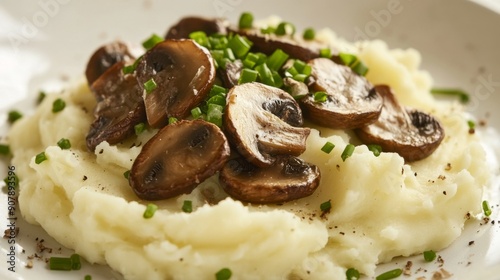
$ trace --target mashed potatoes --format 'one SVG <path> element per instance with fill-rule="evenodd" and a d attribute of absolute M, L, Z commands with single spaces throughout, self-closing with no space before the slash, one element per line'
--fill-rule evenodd
<path fill-rule="evenodd" d="M 402 103 L 431 113 L 440 120 L 446 131 L 445 139 L 436 151 L 427 159 L 408 165 L 398 154 L 384 153 L 376 157 L 349 132 L 320 128 L 313 129 L 307 143 L 307 149 L 302 158 L 318 166 L 323 174 L 320 186 L 312 196 L 278 206 L 246 205 L 227 197 L 218 184 L 217 176 L 208 179 L 190 194 L 156 203 L 161 207 L 150 220 L 142 218 L 148 202 L 138 200 L 122 174 L 130 168 L 141 147 L 156 131 L 149 131 L 116 147 L 102 142 L 92 155 L 85 147 L 85 137 L 93 117 L 94 98 L 83 79 L 62 92 L 49 95 L 32 116 L 19 120 L 12 129 L 10 134 L 13 162 L 21 180 L 19 200 L 22 214 L 28 222 L 40 225 L 61 244 L 73 249 L 91 263 L 107 264 L 124 275 L 125 279 L 213 279 L 216 272 L 223 268 L 230 268 L 234 279 L 345 279 L 345 269 L 352 267 L 367 275 L 373 275 L 377 263 L 390 261 L 393 257 L 417 254 L 425 250 L 441 250 L 460 235 L 468 213 L 479 214 L 483 188 L 489 177 L 484 153 L 476 136 L 468 133 L 467 121 L 459 104 L 439 103 L 429 94 L 431 79 L 427 73 L 419 70 L 420 56 L 415 50 L 389 50 L 383 42 L 374 41 L 350 45 L 343 42 L 335 46 L 357 53 L 370 69 L 367 78 L 374 84 L 383 83 L 391 85 Z M 349 142 L 357 145 L 354 154 L 344 162 L 339 155 Z M 66 101 L 66 108 L 60 113 L 52 113 L 52 102 L 58 97 Z M 70 139 L 72 148 L 64 151 L 55 144 L 62 138 Z M 193 213 L 185 213 L 180 210 L 184 200 L 193 200 Z M 328 155 L 320 150 L 326 140 L 335 143 L 335 149 Z M 48 160 L 35 165 L 34 156 L 44 150 Z M 330 200 L 332 207 L 330 213 L 321 213 L 320 204 Z M 332 34 L 324 31 L 322 37 L 337 40 Z"/>

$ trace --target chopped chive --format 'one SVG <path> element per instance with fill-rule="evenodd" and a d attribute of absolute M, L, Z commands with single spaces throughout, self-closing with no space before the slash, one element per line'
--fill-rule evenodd
<path fill-rule="evenodd" d="M 483 211 L 485 216 L 489 217 L 492 213 L 492 211 L 489 205 L 488 201 L 484 200 L 482 203 L 482 205 Z"/>
<path fill-rule="evenodd" d="M 134 126 L 134 130 L 136 135 L 139 135 L 144 132 L 146 128 L 146 124 L 141 122 L 142 123 L 137 124 Z"/>
<path fill-rule="evenodd" d="M 322 151 L 328 154 L 334 149 L 335 145 L 329 141 L 325 143 L 321 149 L 321 151 Z"/>
<path fill-rule="evenodd" d="M 283 85 L 283 79 L 279 73 L 277 72 L 279 71 L 272 70 L 272 75 L 274 83 L 274 87 L 281 88 Z"/>
<path fill-rule="evenodd" d="M 263 53 L 256 53 L 254 54 L 258 56 L 258 60 L 256 62 L 256 66 L 264 63 L 267 61 L 267 55 L 266 55 Z"/>
<path fill-rule="evenodd" d="M 8 112 L 8 122 L 11 124 L 18 120 L 18 119 L 22 118 L 22 114 L 20 112 L 16 110 L 13 110 Z"/>
<path fill-rule="evenodd" d="M 342 160 L 344 161 L 352 155 L 355 149 L 355 146 L 352 144 L 347 144 L 345 148 L 341 155 Z"/>
<path fill-rule="evenodd" d="M 245 56 L 249 51 L 252 45 L 252 42 L 241 36 L 237 34 L 231 38 L 228 42 L 228 47 L 232 49 L 233 52 L 236 57 L 241 58 Z"/>
<path fill-rule="evenodd" d="M 365 76 L 369 70 L 369 69 L 364 63 L 359 60 L 358 61 L 355 65 L 351 66 L 351 69 L 356 73 L 361 76 Z"/>
<path fill-rule="evenodd" d="M 324 48 L 326 49 L 321 49 L 319 55 L 320 53 L 320 57 L 325 58 L 330 58 L 331 56 L 331 50 L 328 48 Z"/>
<path fill-rule="evenodd" d="M 206 102 L 208 104 L 217 104 L 221 106 L 225 106 L 226 104 L 226 100 L 224 95 L 220 94 L 219 95 L 215 95 L 209 98 Z"/>
<path fill-rule="evenodd" d="M 224 58 L 226 58 L 230 60 L 231 61 L 237 60 L 236 59 L 236 58 L 231 48 L 226 48 L 223 50 L 224 56 Z"/>
<path fill-rule="evenodd" d="M 35 158 L 35 163 L 38 164 L 39 164 L 48 159 L 46 156 L 45 152 L 40 152 L 42 153 L 37 154 Z"/>
<path fill-rule="evenodd" d="M 303 39 L 308 40 L 313 40 L 315 37 L 315 30 L 311 28 L 307 28 L 306 30 L 305 28 L 303 35 Z"/>
<path fill-rule="evenodd" d="M 45 99 L 46 95 L 47 94 L 43 91 L 40 91 L 38 95 L 36 103 L 39 104 Z"/>
<path fill-rule="evenodd" d="M 132 65 L 127 65 L 122 68 L 122 72 L 124 75 L 133 73 L 135 70 L 136 68 L 133 63 Z"/>
<path fill-rule="evenodd" d="M 149 203 L 146 208 L 145 213 L 144 211 L 143 217 L 146 219 L 152 218 L 153 217 L 155 213 L 158 208 L 158 206 L 152 203 Z"/>
<path fill-rule="evenodd" d="M 346 279 L 349 280 L 358 280 L 360 278 L 360 274 L 359 271 L 353 268 L 348 268 L 346 272 Z"/>
<path fill-rule="evenodd" d="M 222 121 L 223 111 L 224 107 L 218 104 L 217 104 L 211 103 L 213 104 L 208 104 L 207 115 L 207 121 L 212 123 L 220 127 L 222 126 Z"/>
<path fill-rule="evenodd" d="M 282 22 L 276 27 L 275 34 L 278 35 L 282 36 L 285 35 L 294 35 L 295 31 L 295 26 L 292 24 L 288 22 Z"/>
<path fill-rule="evenodd" d="M 147 50 L 151 49 L 152 48 L 157 44 L 163 41 L 163 38 L 162 38 L 156 34 L 152 34 L 151 37 L 150 37 L 142 43 L 143 47 Z"/>
<path fill-rule="evenodd" d="M 264 63 L 255 67 L 255 70 L 259 73 L 260 81 L 265 84 L 270 86 L 274 86 L 275 82 L 274 81 L 273 74 L 272 72 L 267 65 L 267 64 Z"/>
<path fill-rule="evenodd" d="M 297 59 L 293 61 L 293 67 L 298 71 L 296 72 L 303 73 L 305 66 L 306 68 L 307 63 L 301 60 Z"/>
<path fill-rule="evenodd" d="M 285 71 L 285 75 L 291 77 L 295 76 L 300 74 L 298 70 L 297 70 L 295 66 L 293 66 L 289 68 Z"/>
<path fill-rule="evenodd" d="M 294 75 L 292 78 L 297 81 L 300 82 L 305 82 L 305 81 L 308 76 L 304 74 L 296 74 L 298 75 Z"/>
<path fill-rule="evenodd" d="M 432 250 L 427 250 L 429 251 L 425 251 L 423 252 L 424 260 L 427 262 L 431 262 L 435 260 L 436 258 L 436 253 Z"/>
<path fill-rule="evenodd" d="M 84 278 L 84 280 L 92 280 L 92 276 L 90 275 L 85 275 Z"/>
<path fill-rule="evenodd" d="M 224 268 L 220 270 L 214 275 L 216 276 L 216 280 L 229 280 L 231 278 L 232 274 L 231 270 L 228 268 Z"/>
<path fill-rule="evenodd" d="M 432 94 L 437 95 L 454 96 L 459 98 L 460 102 L 464 104 L 469 102 L 469 94 L 462 90 L 458 89 L 438 88 L 434 88 L 430 90 Z"/>
<path fill-rule="evenodd" d="M 191 117 L 192 115 L 193 119 L 197 119 L 203 116 L 201 115 L 203 114 L 200 108 L 201 107 L 196 107 L 191 110 Z"/>
<path fill-rule="evenodd" d="M 192 211 L 192 201 L 190 200 L 184 200 L 182 207 L 182 211 L 186 213 L 191 213 Z"/>
<path fill-rule="evenodd" d="M 60 112 L 60 111 L 64 110 L 64 109 L 66 105 L 65 101 L 60 98 L 58 98 L 53 102 L 52 111 L 54 113 Z"/>
<path fill-rule="evenodd" d="M 147 94 L 151 93 L 153 91 L 157 88 L 157 85 L 153 78 L 150 79 L 144 83 L 144 87 L 146 91 Z"/>
<path fill-rule="evenodd" d="M 242 62 L 244 67 L 251 69 L 252 69 L 256 66 L 258 61 L 260 57 L 256 54 L 251 52 L 247 54 L 245 58 Z"/>
<path fill-rule="evenodd" d="M 223 87 L 218 85 L 214 85 L 210 91 L 209 96 L 210 97 L 215 96 L 213 95 L 218 95 L 223 94 L 224 96 L 227 92 L 227 89 Z"/>
<path fill-rule="evenodd" d="M 376 277 L 376 280 L 386 280 L 393 279 L 399 277 L 402 273 L 402 269 L 395 269 L 388 271 L 381 274 Z"/>
<path fill-rule="evenodd" d="M 10 147 L 9 145 L 1 144 L 0 145 L 0 155 L 4 155 L 6 156 L 10 154 Z"/>
<path fill-rule="evenodd" d="M 57 257 L 50 257 L 49 262 L 49 266 L 50 270 L 64 270 L 68 271 L 72 269 L 72 260 L 71 258 Z"/>
<path fill-rule="evenodd" d="M 241 14 L 239 21 L 239 28 L 242 29 L 252 28 L 254 19 L 253 14 L 252 14 L 248 12 L 245 12 Z"/>
<path fill-rule="evenodd" d="M 330 211 L 331 207 L 332 207 L 331 202 L 331 200 L 329 200 L 320 204 L 320 209 L 322 212 L 326 212 Z"/>
<path fill-rule="evenodd" d="M 210 48 L 210 43 L 208 37 L 206 33 L 202 31 L 196 31 L 189 34 L 189 38 L 193 40 L 200 45 L 207 48 Z"/>
<path fill-rule="evenodd" d="M 57 144 L 60 148 L 64 150 L 65 149 L 69 149 L 71 148 L 71 144 L 69 139 L 63 138 L 61 138 L 57 143 Z"/>
<path fill-rule="evenodd" d="M 280 49 L 276 49 L 267 59 L 266 63 L 271 70 L 273 70 L 278 71 L 287 60 L 290 56 L 282 50 Z"/>
<path fill-rule="evenodd" d="M 319 91 L 314 93 L 314 101 L 317 102 L 322 103 L 327 101 L 327 97 L 328 97 L 327 93 L 323 91 Z"/>
<path fill-rule="evenodd" d="M 347 66 L 351 66 L 355 64 L 358 60 L 357 56 L 352 54 L 346 53 L 339 53 L 339 56 L 343 63 Z"/>
<path fill-rule="evenodd" d="M 241 73 L 240 77 L 238 81 L 238 84 L 242 84 L 256 81 L 258 76 L 258 71 L 246 68 L 242 70 Z"/>
<path fill-rule="evenodd" d="M 371 144 L 367 145 L 367 146 L 369 150 L 370 151 L 377 157 L 381 154 L 382 150 L 381 146 L 379 145 L 374 144 Z"/>
<path fill-rule="evenodd" d="M 77 254 L 72 254 L 70 257 L 72 264 L 71 268 L 73 269 L 71 270 L 80 270 L 81 268 L 80 256 Z"/>
<path fill-rule="evenodd" d="M 467 121 L 467 122 L 469 129 L 475 129 L 476 124 L 475 123 L 474 121 L 470 120 Z"/>
<path fill-rule="evenodd" d="M 178 121 L 178 119 L 174 117 L 169 117 L 168 120 L 168 124 L 172 124 Z"/>
<path fill-rule="evenodd" d="M 130 176 L 130 172 L 132 171 L 128 170 L 123 173 L 124 178 L 126 178 L 128 180 Z"/>
<path fill-rule="evenodd" d="M 276 28 L 271 26 L 270 26 L 266 28 L 263 28 L 260 30 L 262 34 L 272 34 L 276 32 Z"/>

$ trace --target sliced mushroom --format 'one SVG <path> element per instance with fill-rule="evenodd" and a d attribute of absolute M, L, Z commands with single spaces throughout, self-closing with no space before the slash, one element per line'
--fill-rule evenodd
<path fill-rule="evenodd" d="M 302 125 L 303 121 L 301 110 L 295 100 L 283 90 L 258 83 L 247 83 L 233 87 L 228 93 L 226 110 L 223 123 L 229 139 L 241 154 L 250 162 L 261 167 L 272 165 L 276 155 L 285 154 L 298 156 L 305 151 L 305 142 L 310 132 L 309 128 L 297 127 Z"/>
<path fill-rule="evenodd" d="M 444 130 L 438 120 L 423 112 L 406 108 L 398 103 L 390 87 L 385 85 L 380 85 L 375 88 L 383 98 L 384 103 L 381 114 L 377 122 L 359 129 L 354 130 L 361 141 L 367 144 L 379 144 L 384 152 L 395 152 L 402 156 L 408 162 L 416 161 L 425 158 L 434 152 L 444 138 Z"/>
<path fill-rule="evenodd" d="M 183 17 L 180 21 L 170 28 L 165 36 L 165 39 L 189 39 L 190 33 L 197 31 L 204 31 L 207 35 L 216 34 L 214 33 L 227 34 L 227 22 L 221 19 L 217 19 L 189 16 L 191 17 Z"/>
<path fill-rule="evenodd" d="M 122 61 L 126 61 L 133 60 L 134 56 L 130 52 L 126 44 L 120 41 L 116 41 L 109 44 L 103 46 L 94 52 L 89 61 L 86 68 L 85 74 L 89 85 L 92 85 L 96 79 L 100 76 L 108 69 L 116 63 Z"/>
<path fill-rule="evenodd" d="M 144 91 L 144 99 L 148 122 L 153 127 L 162 127 L 168 123 L 168 117 L 174 117 L 180 119 L 189 115 L 191 109 L 203 101 L 209 92 L 215 81 L 215 67 L 210 53 L 204 48 L 200 46 L 192 40 L 167 40 L 158 44 L 146 53 L 142 58 L 137 67 L 136 72 L 137 78 Z M 156 88 L 147 93 L 144 84 L 152 79 L 156 84 Z"/>
<path fill-rule="evenodd" d="M 241 71 L 243 70 L 244 66 L 241 60 L 237 59 L 238 60 L 227 62 L 224 69 L 222 67 L 218 69 L 219 76 L 224 87 L 228 88 L 232 88 L 233 86 L 237 85 L 241 75 Z"/>
<path fill-rule="evenodd" d="M 233 159 L 227 162 L 221 171 L 220 176 L 220 180 L 225 191 L 232 197 L 239 200 L 254 203 L 281 203 L 305 197 L 311 195 L 319 185 L 320 179 L 320 172 L 317 166 L 307 163 L 298 158 L 291 156 L 278 156 L 273 165 L 265 168 L 260 168 L 246 161 L 242 158 Z"/>
<path fill-rule="evenodd" d="M 382 98 L 373 87 L 365 78 L 354 73 L 349 67 L 337 64 L 330 59 L 322 58 L 318 58 L 309 62 L 312 68 L 311 76 L 314 81 L 310 87 L 311 94 L 300 100 L 305 116 L 312 121 L 320 125 L 337 129 L 351 129 L 364 126 L 371 123 L 375 122 L 379 116 L 382 108 Z M 323 102 L 315 101 L 314 92 L 323 91 L 327 93 L 327 100 Z"/>
<path fill-rule="evenodd" d="M 220 170 L 229 158 L 230 152 L 229 145 L 224 134 L 218 126 L 202 120 L 183 120 L 167 126 L 159 130 L 157 134 L 147 142 L 133 164 L 129 177 L 129 183 L 133 190 L 141 199 L 152 200 L 167 199 L 185 193 L 189 193 L 200 183 Z"/>
<path fill-rule="evenodd" d="M 115 144 L 120 142 L 133 134 L 135 125 L 146 121 L 146 116 L 144 104 L 142 97 L 142 91 L 136 79 L 133 75 L 123 75 L 122 69 L 126 62 L 121 61 L 116 63 L 103 74 L 92 84 L 91 89 L 96 97 L 98 102 L 94 110 L 94 120 L 86 137 L 86 143 L 89 150 L 94 151 L 96 146 L 101 142 L 106 141 L 111 144 Z"/>

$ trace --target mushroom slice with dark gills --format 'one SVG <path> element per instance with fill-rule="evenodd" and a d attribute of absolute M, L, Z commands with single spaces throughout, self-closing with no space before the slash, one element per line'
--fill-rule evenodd
<path fill-rule="evenodd" d="M 165 126 L 168 122 L 168 117 L 174 117 L 180 119 L 184 118 L 189 115 L 191 109 L 203 101 L 212 87 L 215 81 L 215 68 L 213 60 L 209 52 L 192 40 L 167 40 L 160 43 L 145 53 L 138 65 L 136 71 L 137 78 L 144 91 L 144 100 L 146 108 L 147 118 L 150 125 L 157 128 Z M 144 84 L 155 84 L 155 86 L 149 88 Z"/>
<path fill-rule="evenodd" d="M 133 164 L 129 177 L 129 184 L 140 199 L 157 200 L 171 198 L 184 193 L 189 193 L 200 183 L 220 170 L 229 158 L 230 148 L 225 135 L 219 127 L 203 120 L 182 120 L 166 126 L 158 131 L 145 145 Z"/>
<path fill-rule="evenodd" d="M 109 44 L 104 45 L 95 51 L 92 55 L 87 64 L 85 74 L 87 79 L 88 85 L 92 85 L 104 72 L 116 63 L 122 61 L 129 61 L 134 59 L 134 56 L 130 52 L 127 45 L 124 42 L 116 41 Z"/>
<path fill-rule="evenodd" d="M 310 86 L 311 94 L 302 99 L 301 102 L 305 117 L 320 125 L 336 129 L 351 129 L 364 126 L 371 123 L 375 122 L 380 114 L 382 106 L 382 98 L 365 78 L 353 72 L 349 67 L 337 64 L 330 59 L 322 58 L 318 58 L 308 62 L 312 69 L 311 76 L 314 81 Z M 315 100 L 315 92 L 323 92 L 327 93 L 326 100 L 322 102 Z"/>
<path fill-rule="evenodd" d="M 286 92 L 280 89 L 253 82 L 235 86 L 228 92 L 226 110 L 223 124 L 229 140 L 236 148 L 242 156 L 255 165 L 263 167 L 272 165 L 276 155 L 284 154 L 297 156 L 304 152 L 306 147 L 306 140 L 310 132 L 309 128 L 298 127 L 303 123 L 301 110 L 295 100 Z"/>
<path fill-rule="evenodd" d="M 130 74 L 124 75 L 122 71 L 125 64 L 123 61 L 117 63 L 110 68 L 93 83 L 91 88 L 97 100 L 97 104 L 94 110 L 94 120 L 86 137 L 86 143 L 89 150 L 94 151 L 96 146 L 101 142 L 106 141 L 111 144 L 116 144 L 134 134 L 134 126 L 142 122 L 146 122 L 146 116 L 144 104 L 142 97 L 142 90 L 138 84 L 136 78 Z"/>
<path fill-rule="evenodd" d="M 208 18 L 192 16 L 188 16 L 183 18 L 178 22 L 170 28 L 165 36 L 165 39 L 190 39 L 189 35 L 193 32 L 198 31 L 202 31 L 209 35 L 218 33 L 219 34 L 227 34 L 227 26 L 228 24 L 225 20 L 217 18 Z"/>
<path fill-rule="evenodd" d="M 264 168 L 260 168 L 248 162 L 242 158 L 236 158 L 227 162 L 220 173 L 220 180 L 225 191 L 232 197 L 242 201 L 254 203 L 281 203 L 305 197 L 311 195 L 319 185 L 320 179 L 320 172 L 317 166 L 307 163 L 293 156 L 278 156 L 272 165 Z"/>
<path fill-rule="evenodd" d="M 416 161 L 425 158 L 434 152 L 444 138 L 444 130 L 438 120 L 430 115 L 420 111 L 406 108 L 398 103 L 390 87 L 385 85 L 380 85 L 375 88 L 383 98 L 384 103 L 380 117 L 375 123 L 369 125 L 355 130 L 357 135 L 361 141 L 367 144 L 379 144 L 384 152 L 395 152 L 402 156 L 408 162 Z"/>

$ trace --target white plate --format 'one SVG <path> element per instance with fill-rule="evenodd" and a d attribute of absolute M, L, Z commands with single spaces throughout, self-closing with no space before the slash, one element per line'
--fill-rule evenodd
<path fill-rule="evenodd" d="M 450 0 L 445 1 L 377 0 L 352 1 L 310 0 L 301 4 L 293 4 L 289 1 L 261 1 L 225 0 L 189 1 L 120 0 L 98 1 L 45 0 L 35 1 L 23 0 L 19 1 L 3 1 L 0 7 L 0 137 L 6 134 L 6 112 L 13 107 L 29 113 L 39 90 L 43 89 L 48 91 L 60 88 L 71 78 L 81 75 L 91 53 L 100 45 L 117 38 L 132 42 L 140 42 L 152 33 L 164 34 L 169 26 L 183 16 L 188 14 L 226 17 L 235 22 L 242 11 L 252 11 L 258 19 L 274 14 L 297 24 L 299 28 L 312 27 L 330 27 L 346 39 L 380 38 L 388 42 L 391 47 L 416 48 L 423 54 L 423 68 L 429 70 L 439 86 L 461 88 L 471 93 L 470 112 L 493 128 L 500 129 L 500 110 L 496 109 L 500 103 L 500 61 L 498 29 L 500 24 L 499 5 L 493 0 L 475 0 L 491 9 L 487 9 L 473 2 Z M 500 222 L 496 212 L 500 207 L 498 173 L 489 202 L 493 205 L 495 224 L 479 225 L 480 221 L 475 220 L 467 224 L 463 235 L 449 248 L 439 253 L 445 261 L 442 268 L 453 273 L 452 279 L 500 279 Z M 9 273 L 7 260 L 10 249 L 6 239 L 1 240 L 0 279 L 82 279 L 88 273 L 95 279 L 120 279 L 120 275 L 105 267 L 95 266 L 85 263 L 82 271 L 64 272 L 48 271 L 44 261 L 34 260 L 34 269 L 25 268 L 28 257 L 35 252 L 35 239 L 44 239 L 44 245 L 53 249 L 58 255 L 71 253 L 59 245 L 38 227 L 26 224 L 18 214 L 16 224 L 21 230 L 16 240 L 16 273 Z M 430 279 L 433 272 L 441 268 L 437 263 L 426 264 L 419 257 L 396 259 L 390 264 L 381 265 L 377 271 L 382 272 L 394 266 L 400 267 L 410 260 L 414 263 L 412 277 L 425 276 Z M 494 159 L 500 157 L 500 150 L 496 135 L 488 129 L 481 129 L 484 134 L 491 139 L 494 147 L 490 152 Z M 7 197 L 3 192 L 0 196 L 0 218 L 3 224 L 7 219 L 6 207 Z M 0 164 L 0 178 L 5 178 L 8 164 L 3 160 Z M 43 257 L 51 256 L 45 251 Z"/>

